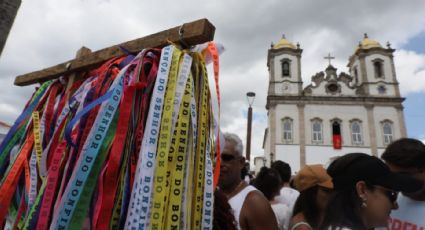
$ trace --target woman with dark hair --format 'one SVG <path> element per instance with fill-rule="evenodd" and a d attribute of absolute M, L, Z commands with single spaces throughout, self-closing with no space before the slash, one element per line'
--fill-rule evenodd
<path fill-rule="evenodd" d="M 329 196 L 333 188 L 332 179 L 326 172 L 322 165 L 307 165 L 301 169 L 294 179 L 294 185 L 296 189 L 300 191 L 300 193 L 294 205 L 293 216 L 288 227 L 292 230 L 309 230 L 316 229 L 322 221 Z"/>
<path fill-rule="evenodd" d="M 225 194 L 218 189 L 214 191 L 214 211 L 213 226 L 213 230 L 237 230 L 237 223 L 233 214 L 233 212 L 227 198 Z"/>
<path fill-rule="evenodd" d="M 281 183 L 281 179 L 279 174 L 276 170 L 266 167 L 262 167 L 259 172 L 253 183 L 254 186 L 263 193 L 263 194 L 269 201 L 277 220 L 279 230 L 286 230 L 288 225 L 288 221 L 289 208 L 285 205 L 275 200 L 275 199 L 280 193 Z"/>
<path fill-rule="evenodd" d="M 382 161 L 375 157 L 362 153 L 350 153 L 335 160 L 328 168 L 328 173 L 333 179 L 334 187 L 334 191 L 329 201 L 324 219 L 321 225 L 320 229 L 372 229 L 378 227 L 386 227 L 391 210 L 398 208 L 396 200 L 397 200 L 398 191 L 407 192 L 414 192 L 422 187 L 422 183 L 407 175 L 392 173 L 386 165 Z"/>

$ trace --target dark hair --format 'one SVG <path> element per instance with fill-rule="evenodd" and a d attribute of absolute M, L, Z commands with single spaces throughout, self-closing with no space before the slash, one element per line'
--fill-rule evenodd
<path fill-rule="evenodd" d="M 289 164 L 285 162 L 279 160 L 277 161 L 276 161 L 271 164 L 271 168 L 272 168 L 278 172 L 281 178 L 283 183 L 286 183 L 290 181 L 291 175 L 291 168 Z"/>
<path fill-rule="evenodd" d="M 250 176 L 249 177 L 251 180 L 252 176 L 250 173 L 250 167 L 249 162 L 245 162 L 244 166 L 241 170 L 241 179 L 244 180 L 246 176 Z"/>
<path fill-rule="evenodd" d="M 400 167 L 414 167 L 418 169 L 425 169 L 425 145 L 420 141 L 415 139 L 409 138 L 401 138 L 391 143 L 386 149 L 382 155 L 382 159 L 389 163 L 393 164 Z"/>
<path fill-rule="evenodd" d="M 293 212 L 293 217 L 300 213 L 304 215 L 306 221 L 314 230 L 318 225 L 319 219 L 319 209 L 317 203 L 317 199 L 318 187 L 317 185 L 312 187 L 305 190 L 301 191 L 294 205 Z"/>
<path fill-rule="evenodd" d="M 281 179 L 277 171 L 271 168 L 263 167 L 262 167 L 255 180 L 252 184 L 259 190 L 260 190 L 269 201 L 274 199 L 273 198 L 279 193 L 281 185 Z"/>
<path fill-rule="evenodd" d="M 354 185 L 339 190 L 334 188 L 334 190 L 330 198 L 326 209 L 323 221 L 319 229 L 338 229 L 338 227 L 346 227 L 352 229 L 367 229 L 361 217 L 361 200 L 357 193 L 355 183 Z M 365 155 L 361 153 L 351 153 L 338 158 L 330 164 L 327 170 L 328 174 L 332 177 L 343 172 L 351 164 Z M 374 191 L 374 186 L 365 181 L 367 188 Z"/>
<path fill-rule="evenodd" d="M 237 223 L 233 214 L 233 213 L 232 209 L 228 202 L 228 200 L 225 194 L 218 189 L 216 189 L 214 193 L 214 209 L 213 211 L 214 215 L 213 222 L 213 230 L 237 230 L 237 226 L 236 228 Z"/>

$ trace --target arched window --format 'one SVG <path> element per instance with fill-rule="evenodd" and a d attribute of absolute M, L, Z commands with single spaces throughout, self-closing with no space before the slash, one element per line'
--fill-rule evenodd
<path fill-rule="evenodd" d="M 322 125 L 322 121 L 320 119 L 316 118 L 312 120 L 312 143 L 322 143 L 323 141 Z"/>
<path fill-rule="evenodd" d="M 373 62 L 375 77 L 376 78 L 384 78 L 383 67 L 383 60 L 379 59 L 375 59 Z"/>
<path fill-rule="evenodd" d="M 357 120 L 353 120 L 352 122 L 351 120 L 351 128 L 352 144 L 355 145 L 359 145 L 363 144 L 362 130 L 361 121 Z"/>
<path fill-rule="evenodd" d="M 386 145 L 390 144 L 393 140 L 393 129 L 392 122 L 388 120 L 384 120 L 382 123 L 383 139 L 384 145 Z"/>
<path fill-rule="evenodd" d="M 293 140 L 293 122 L 291 118 L 284 118 L 283 120 L 282 118 L 283 136 L 283 140 L 285 143 L 292 142 Z"/>
<path fill-rule="evenodd" d="M 289 77 L 290 75 L 290 60 L 288 59 L 283 59 L 281 62 L 282 72 L 282 76 L 285 77 Z"/>

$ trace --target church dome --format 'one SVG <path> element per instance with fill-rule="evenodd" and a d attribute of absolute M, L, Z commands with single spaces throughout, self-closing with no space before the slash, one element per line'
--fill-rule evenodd
<path fill-rule="evenodd" d="M 284 34 L 281 39 L 280 38 L 279 42 L 273 45 L 273 49 L 286 48 L 296 49 L 296 46 L 285 38 Z"/>
<path fill-rule="evenodd" d="M 360 49 L 366 49 L 375 48 L 377 47 L 382 48 L 382 47 L 379 42 L 375 41 L 376 40 L 369 39 L 367 34 L 365 34 L 363 40 L 361 41 L 360 42 L 358 47 L 357 50 Z"/>

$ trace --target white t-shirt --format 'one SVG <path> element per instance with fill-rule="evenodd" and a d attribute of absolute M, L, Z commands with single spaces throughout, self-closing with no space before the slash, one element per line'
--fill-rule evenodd
<path fill-rule="evenodd" d="M 288 206 L 292 215 L 293 208 L 296 201 L 300 193 L 296 190 L 289 187 L 282 187 L 280 191 L 280 195 L 276 197 L 275 196 L 275 200 L 279 202 Z"/>
<path fill-rule="evenodd" d="M 392 210 L 390 219 L 388 225 L 388 230 L 407 229 L 405 230 L 412 229 L 416 229 L 418 230 L 425 229 L 425 201 L 416 201 L 411 199 L 407 197 L 402 194 L 400 194 L 397 201 L 399 208 L 396 210 Z"/>
<path fill-rule="evenodd" d="M 281 230 L 287 230 L 290 218 L 289 220 L 289 214 L 290 212 L 289 207 L 281 203 L 273 203 L 275 204 L 271 204 L 271 206 L 276 217 L 276 218 L 278 225 L 278 229 Z"/>

